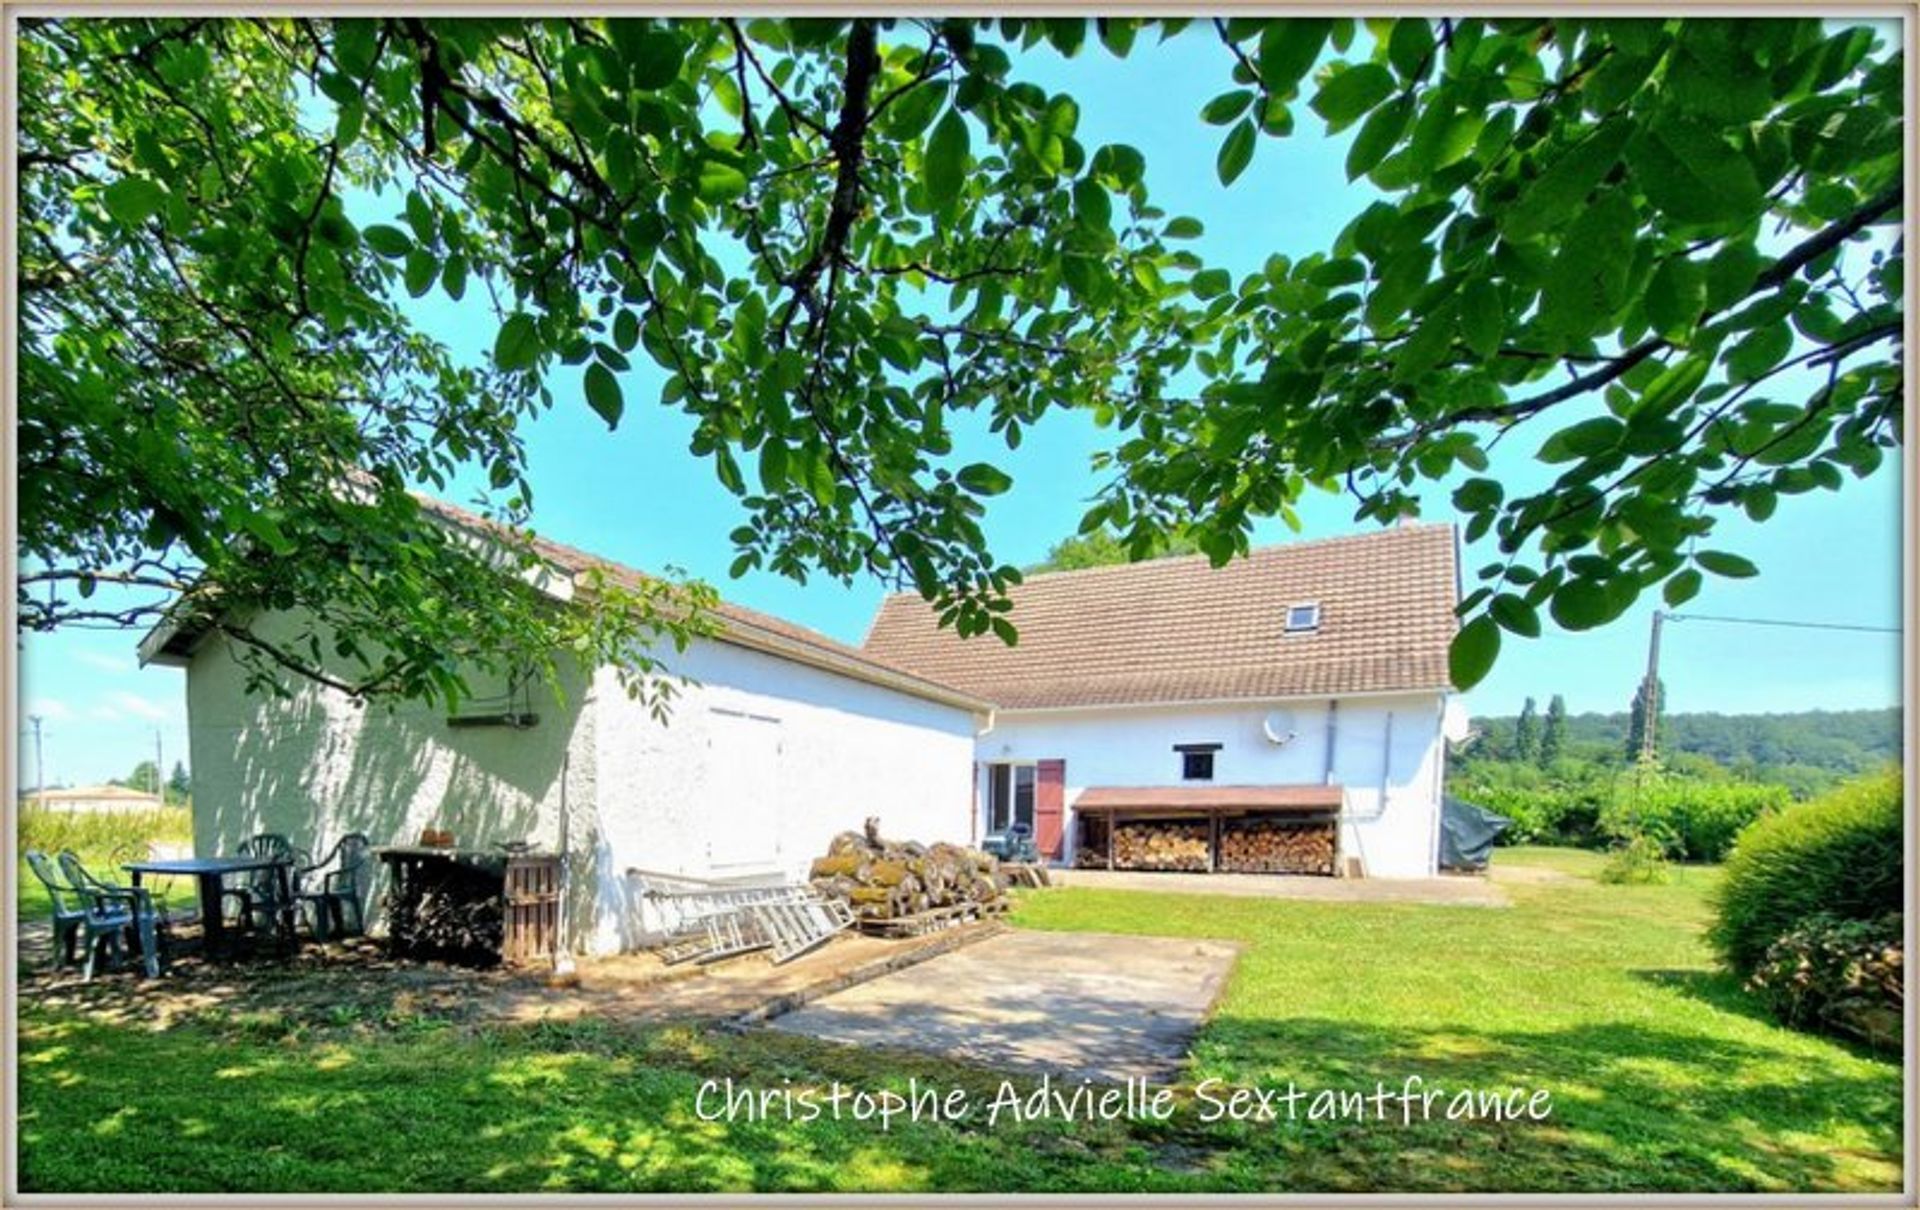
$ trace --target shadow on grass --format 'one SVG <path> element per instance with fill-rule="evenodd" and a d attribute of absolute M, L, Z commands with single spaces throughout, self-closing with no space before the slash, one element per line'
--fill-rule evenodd
<path fill-rule="evenodd" d="M 1223 1013 L 1205 1027 L 1183 1082 L 1216 1076 L 1233 1084 L 1366 1091 L 1416 1075 L 1446 1091 L 1548 1088 L 1554 1108 L 1547 1122 L 1308 1121 L 1204 1122 L 1189 1093 L 1169 1123 L 986 1122 L 984 1108 L 1006 1075 L 1028 1090 L 1035 1073 L 887 1048 L 841 1046 L 759 1029 L 741 1035 L 694 1028 L 633 1029 L 592 1021 L 507 1027 L 388 1017 L 339 1025 L 318 1010 L 138 1030 L 36 1005 L 22 1013 L 22 1187 L 39 1190 L 511 1192 L 551 1190 L 1134 1191 L 1818 1191 L 1898 1188 L 1900 1072 L 1784 1036 L 1781 1048 L 1640 1023 L 1609 1022 L 1545 1031 L 1382 1028 L 1320 1018 L 1262 1019 Z M 975 1115 L 959 1124 L 878 1125 L 847 1120 L 705 1121 L 694 1110 L 700 1083 L 729 1077 L 763 1088 L 903 1088 L 909 1077 L 969 1091 Z M 1118 1004 L 1054 1023 L 1120 1047 L 1145 1027 L 1136 1008 Z M 899 1021 L 897 1037 L 962 1021 Z"/>
<path fill-rule="evenodd" d="M 1791 1028 L 1782 1024 L 1759 996 L 1747 990 L 1736 977 L 1724 971 L 1677 970 L 1630 971 L 1634 977 L 1658 987 L 1669 989 L 1724 1011 L 1778 1028 Z M 1856 1038 L 1838 1032 L 1806 1031 L 1863 1059 L 1886 1061 L 1898 1059 L 1897 1052 L 1891 1055 Z"/>
<path fill-rule="evenodd" d="M 1453 1094 L 1465 1089 L 1548 1089 L 1554 1100 L 1550 1122 L 1500 1125 L 1430 1122 L 1383 1130 L 1344 1155 L 1340 1148 L 1298 1158 L 1293 1170 L 1305 1176 L 1332 1164 L 1332 1174 L 1303 1187 L 1541 1191 L 1699 1191 L 1899 1189 L 1901 1143 L 1900 1073 L 1893 1063 L 1863 1063 L 1843 1052 L 1821 1057 L 1683 1031 L 1615 1021 L 1539 1032 L 1460 1029 L 1396 1030 L 1316 1019 L 1252 1020 L 1228 1016 L 1211 1023 L 1197 1051 L 1197 1074 L 1216 1074 L 1235 1082 L 1297 1083 L 1304 1088 L 1397 1088 L 1412 1074 Z M 1364 1181 L 1348 1183 L 1356 1162 Z"/>

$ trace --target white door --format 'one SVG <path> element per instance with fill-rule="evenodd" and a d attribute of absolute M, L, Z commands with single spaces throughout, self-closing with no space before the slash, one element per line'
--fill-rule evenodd
<path fill-rule="evenodd" d="M 777 867 L 780 858 L 781 792 L 781 726 L 778 719 L 716 708 L 709 716 L 709 752 L 706 772 L 709 864 L 717 874 L 741 873 Z"/>

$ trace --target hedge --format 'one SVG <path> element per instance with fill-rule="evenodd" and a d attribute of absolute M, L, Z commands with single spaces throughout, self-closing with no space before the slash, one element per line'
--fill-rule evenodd
<path fill-rule="evenodd" d="M 1847 784 L 1818 799 L 1763 818 L 1739 833 L 1715 896 L 1716 919 L 1709 936 L 1729 967 L 1745 979 L 1756 971 L 1774 942 L 1820 913 L 1838 920 L 1872 920 L 1902 910 L 1903 796 L 1901 776 L 1897 770 Z"/>

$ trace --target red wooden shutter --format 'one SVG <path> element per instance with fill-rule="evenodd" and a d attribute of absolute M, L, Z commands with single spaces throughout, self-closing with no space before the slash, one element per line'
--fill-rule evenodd
<path fill-rule="evenodd" d="M 1062 856 L 1065 760 L 1042 760 L 1037 763 L 1035 795 L 1035 842 L 1043 858 L 1054 861 Z"/>

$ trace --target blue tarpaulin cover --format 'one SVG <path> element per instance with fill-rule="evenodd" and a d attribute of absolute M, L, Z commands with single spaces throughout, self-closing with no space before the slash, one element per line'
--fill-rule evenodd
<path fill-rule="evenodd" d="M 1486 867 L 1497 838 L 1513 824 L 1511 819 L 1449 795 L 1444 795 L 1441 825 L 1440 866 L 1444 869 L 1478 870 Z"/>

